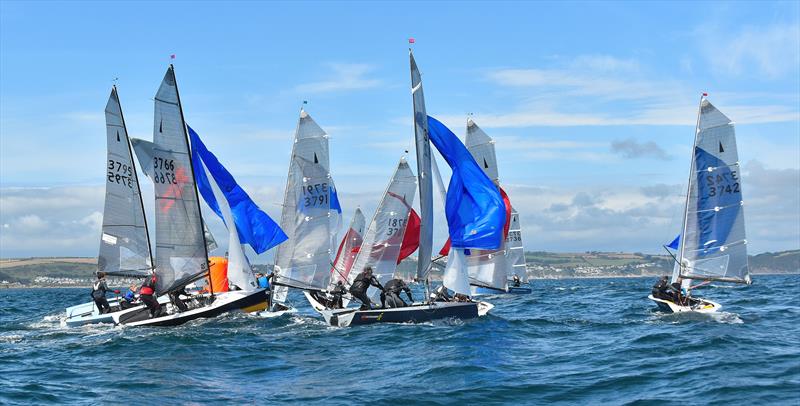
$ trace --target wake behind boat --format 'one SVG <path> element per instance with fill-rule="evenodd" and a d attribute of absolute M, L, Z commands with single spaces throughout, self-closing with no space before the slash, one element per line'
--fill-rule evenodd
<path fill-rule="evenodd" d="M 750 284 L 742 196 L 741 191 L 741 176 L 733 122 L 707 100 L 705 92 L 701 98 L 695 134 L 686 201 L 684 208 L 682 232 L 666 248 L 675 260 L 672 277 L 668 282 L 665 276 L 655 284 L 648 298 L 656 303 L 660 310 L 673 313 L 694 312 L 709 313 L 718 311 L 723 306 L 710 300 L 692 297 L 692 291 L 712 281 Z M 693 280 L 706 281 L 692 286 Z M 677 250 L 677 256 L 673 255 L 670 249 Z"/>

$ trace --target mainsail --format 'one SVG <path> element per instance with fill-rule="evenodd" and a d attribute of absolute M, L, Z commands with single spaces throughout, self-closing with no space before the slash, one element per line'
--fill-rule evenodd
<path fill-rule="evenodd" d="M 355 212 L 348 230 L 340 243 L 331 273 L 331 286 L 340 281 L 347 282 L 353 263 L 362 244 L 366 225 L 364 215 L 360 208 L 356 208 Z"/>
<path fill-rule="evenodd" d="M 405 159 L 401 158 L 389 184 L 386 189 L 365 234 L 364 240 L 353 264 L 352 269 L 348 276 L 348 282 L 352 283 L 358 274 L 368 266 L 372 267 L 373 273 L 382 283 L 394 278 L 399 278 L 411 282 L 415 275 L 404 274 L 397 271 L 398 259 L 400 255 L 416 190 L 416 178 Z"/>
<path fill-rule="evenodd" d="M 512 208 L 511 213 L 511 219 L 508 233 L 506 239 L 507 261 L 512 266 L 510 276 L 517 275 L 522 283 L 528 282 L 526 263 L 522 239 L 521 226 L 519 218 L 519 214 L 516 210 Z"/>
<path fill-rule="evenodd" d="M 110 275 L 129 276 L 146 276 L 152 269 L 152 257 L 146 221 L 144 213 L 139 182 L 119 99 L 116 86 L 111 91 L 105 110 L 107 132 L 106 193 L 98 261 L 98 270 Z"/>
<path fill-rule="evenodd" d="M 431 264 L 431 256 L 433 248 L 433 199 L 431 165 L 432 158 L 429 137 L 428 122 L 420 73 L 411 50 L 409 49 L 414 121 L 418 184 L 420 195 L 420 235 L 417 268 L 417 278 L 421 281 L 427 280 Z"/>
<path fill-rule="evenodd" d="M 285 301 L 288 287 L 311 290 L 323 290 L 328 287 L 331 275 L 332 236 L 336 234 L 338 221 L 334 219 L 341 211 L 329 169 L 328 135 L 317 124 L 306 111 L 301 110 L 295 134 L 286 187 L 280 226 L 289 238 L 287 242 L 279 246 L 276 251 L 276 271 L 275 284 L 279 285 L 273 294 L 273 300 L 280 303 Z"/>
<path fill-rule="evenodd" d="M 718 280 L 750 284 L 746 246 L 741 177 L 733 122 L 703 97 L 701 102 L 693 153 L 684 220 L 684 229 L 680 239 L 680 276 L 686 279 Z"/>
<path fill-rule="evenodd" d="M 155 97 L 153 157 L 153 179 L 155 187 L 156 231 L 156 272 L 158 276 L 157 293 L 163 294 L 193 281 L 208 272 L 208 261 L 203 222 L 201 215 L 185 124 L 173 67 L 170 65 Z"/>

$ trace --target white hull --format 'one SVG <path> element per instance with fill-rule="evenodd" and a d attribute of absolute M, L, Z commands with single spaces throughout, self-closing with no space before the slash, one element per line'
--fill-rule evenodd
<path fill-rule="evenodd" d="M 107 323 L 114 324 L 113 313 L 100 314 L 99 310 L 93 300 L 82 304 L 69 307 L 65 309 L 66 318 L 62 320 L 62 325 L 69 327 L 76 327 L 91 324 Z M 122 300 L 118 297 L 107 299 L 112 310 L 119 312 L 119 302 Z M 170 302 L 167 296 L 162 296 L 158 301 L 163 305 Z M 144 304 L 138 303 L 131 309 L 140 308 Z"/>
<path fill-rule="evenodd" d="M 661 310 L 673 313 L 686 313 L 690 312 L 699 313 L 714 313 L 720 310 L 722 306 L 715 302 L 706 299 L 692 298 L 701 302 L 693 306 L 684 306 L 676 304 L 672 302 L 649 295 L 648 298 L 656 303 Z"/>

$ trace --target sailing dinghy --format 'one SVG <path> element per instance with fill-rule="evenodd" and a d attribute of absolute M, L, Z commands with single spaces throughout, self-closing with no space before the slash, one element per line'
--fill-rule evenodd
<path fill-rule="evenodd" d="M 669 245 L 664 248 L 677 250 L 673 272 L 669 285 L 665 283 L 657 284 L 648 298 L 656 303 L 660 310 L 671 313 L 695 312 L 710 313 L 719 311 L 722 306 L 711 300 L 693 297 L 692 290 L 700 285 L 692 286 L 691 281 L 716 281 L 747 284 L 751 283 L 748 266 L 740 169 L 733 122 L 707 100 L 704 92 L 699 108 L 689 176 L 686 202 L 684 207 L 682 233 Z"/>
<path fill-rule="evenodd" d="M 515 275 L 522 281 L 527 282 L 518 216 L 512 206 L 509 198 L 500 185 L 499 174 L 494 140 L 485 133 L 470 117 L 467 122 L 465 145 L 475 161 L 498 188 L 505 204 L 507 223 L 504 229 L 505 238 L 499 250 L 471 250 L 466 256 L 468 272 L 472 295 L 493 294 L 532 294 L 532 288 L 520 286 L 513 286 L 512 280 Z M 442 249 L 439 255 L 448 256 L 450 247 L 450 241 Z M 523 264 L 519 266 L 520 259 Z M 514 230 L 512 234 L 512 225 Z"/>
<path fill-rule="evenodd" d="M 154 141 L 132 140 L 139 159 L 153 166 L 149 171 L 155 186 L 156 230 L 156 256 L 155 273 L 158 279 L 155 289 L 157 296 L 183 291 L 187 285 L 210 276 L 205 228 L 200 207 L 198 192 L 199 185 L 207 202 L 212 195 L 217 207 L 209 201 L 210 206 L 226 220 L 226 225 L 230 231 L 229 249 L 232 253 L 229 259 L 228 279 L 237 284 L 238 290 L 215 293 L 212 285 L 207 293 L 190 294 L 188 298 L 179 298 L 188 309 L 181 311 L 173 305 L 162 306 L 162 312 L 151 318 L 147 308 L 136 308 L 112 314 L 115 323 L 128 326 L 176 326 L 195 319 L 214 317 L 230 311 L 251 308 L 267 301 L 267 290 L 257 288 L 238 239 L 240 233 L 247 238 L 252 237 L 244 232 L 255 229 L 247 226 L 251 221 L 268 219 L 267 215 L 259 216 L 257 207 L 237 184 L 230 174 L 201 143 L 196 142 L 190 150 L 188 128 L 184 119 L 173 66 L 169 66 L 155 98 Z M 269 247 L 280 242 L 282 234 L 270 228 L 266 221 L 267 231 L 260 236 L 268 240 L 263 246 Z"/>
<path fill-rule="evenodd" d="M 305 110 L 301 109 L 295 133 L 288 173 L 280 225 L 288 237 L 288 241 L 277 248 L 275 256 L 274 278 L 272 280 L 271 311 L 286 311 L 289 307 L 287 300 L 289 288 L 295 288 L 308 293 L 326 291 L 331 280 L 331 259 L 335 238 L 340 224 L 341 208 L 329 167 L 329 154 L 328 135 Z"/>
<path fill-rule="evenodd" d="M 397 200 L 401 204 L 394 209 L 379 208 L 368 230 L 353 268 L 359 270 L 371 263 L 377 278 L 386 278 L 389 274 L 402 279 L 412 279 L 425 283 L 427 299 L 430 288 L 429 276 L 432 263 L 431 256 L 433 245 L 433 215 L 432 154 L 430 142 L 441 152 L 454 172 L 447 197 L 447 216 L 450 235 L 453 242 L 452 261 L 448 261 L 443 280 L 444 286 L 462 295 L 469 295 L 469 285 L 463 261 L 463 250 L 468 248 L 497 249 L 501 244 L 503 224 L 506 218 L 501 211 L 503 204 L 498 190 L 478 167 L 463 145 L 452 133 L 426 114 L 421 78 L 413 53 L 409 49 L 417 166 L 417 184 L 420 195 L 420 210 L 417 269 L 414 275 L 396 275 L 397 263 L 403 240 L 379 236 L 381 230 L 390 222 L 404 218 L 402 214 L 411 212 L 409 199 L 413 201 L 413 193 L 397 194 L 393 188 L 406 189 L 414 175 L 402 159 L 380 205 Z M 493 306 L 487 302 L 459 301 L 432 301 L 416 302 L 406 307 L 362 310 L 358 308 L 328 309 L 319 311 L 329 325 L 343 327 L 355 325 L 382 323 L 417 323 L 446 318 L 469 319 L 485 315 Z M 404 233 L 409 233 L 406 221 Z M 430 132 L 431 122 L 436 127 Z M 350 277 L 356 278 L 352 271 Z"/>
<path fill-rule="evenodd" d="M 106 187 L 103 220 L 97 268 L 96 272 L 104 272 L 110 276 L 143 278 L 152 271 L 152 258 L 146 221 L 138 178 L 116 86 L 113 86 L 105 110 L 107 135 Z M 96 304 L 92 301 L 83 304 L 70 307 L 66 309 L 65 325 L 71 327 L 95 323 L 113 323 L 112 313 L 100 314 Z M 108 300 L 113 313 L 122 310 L 122 300 L 118 297 Z"/>

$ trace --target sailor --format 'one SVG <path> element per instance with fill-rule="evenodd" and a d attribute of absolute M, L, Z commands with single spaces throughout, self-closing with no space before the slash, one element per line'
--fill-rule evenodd
<path fill-rule="evenodd" d="M 667 291 L 669 289 L 668 278 L 667 276 L 663 276 L 653 285 L 651 293 L 653 297 L 668 300 L 672 300 L 672 299 Z"/>
<path fill-rule="evenodd" d="M 521 283 L 520 277 L 516 274 L 514 274 L 512 279 L 514 288 L 515 287 L 520 287 Z"/>
<path fill-rule="evenodd" d="M 679 280 L 671 284 L 670 287 L 673 290 L 670 294 L 673 302 L 680 305 L 683 305 L 683 298 L 680 278 Z"/>
<path fill-rule="evenodd" d="M 441 285 L 432 293 L 431 294 L 431 298 L 433 301 L 446 302 L 450 301 L 450 297 L 447 288 L 443 286 L 445 285 Z"/>
<path fill-rule="evenodd" d="M 106 298 L 106 292 L 109 290 L 107 286 L 105 278 L 106 274 L 105 272 L 98 272 L 97 275 L 98 280 L 93 284 L 93 289 L 91 295 L 101 314 L 110 313 L 111 309 L 109 304 Z M 120 293 L 119 290 L 115 290 L 114 293 Z"/>
<path fill-rule="evenodd" d="M 470 302 L 472 301 L 470 297 L 466 295 L 458 293 L 455 293 L 454 297 L 454 301 L 459 302 Z"/>
<path fill-rule="evenodd" d="M 343 301 L 342 297 L 347 291 L 344 286 L 343 281 L 339 280 L 334 288 L 330 292 L 332 296 L 330 303 L 330 307 L 333 309 L 338 309 L 343 308 Z"/>
<path fill-rule="evenodd" d="M 150 276 L 146 277 L 139 291 L 141 300 L 145 303 L 150 313 L 150 317 L 153 318 L 160 315 L 161 307 L 154 295 L 157 281 L 157 276 L 153 272 Z"/>
<path fill-rule="evenodd" d="M 184 286 L 179 289 L 175 291 L 169 293 L 169 297 L 171 302 L 178 310 L 178 312 L 183 312 L 188 310 L 187 306 L 181 298 L 180 300 L 180 295 L 182 294 L 188 297 L 190 295 L 186 291 Z"/>
<path fill-rule="evenodd" d="M 137 289 L 135 284 L 131 284 L 128 291 L 125 294 L 120 302 L 120 306 L 124 309 L 130 308 L 134 306 L 134 302 L 136 299 L 136 291 Z"/>
<path fill-rule="evenodd" d="M 350 294 L 361 301 L 362 303 L 360 310 L 369 310 L 372 308 L 371 303 L 366 293 L 370 285 L 380 289 L 383 293 L 384 289 L 380 283 L 373 275 L 373 271 L 371 267 L 367 266 L 356 278 L 353 282 L 349 290 Z"/>
<path fill-rule="evenodd" d="M 411 291 L 407 284 L 401 279 L 392 279 L 385 284 L 385 289 L 380 296 L 382 308 L 386 308 L 387 299 L 390 308 L 405 307 L 409 305 L 398 295 L 404 290 L 411 303 L 413 303 L 413 299 Z"/>

